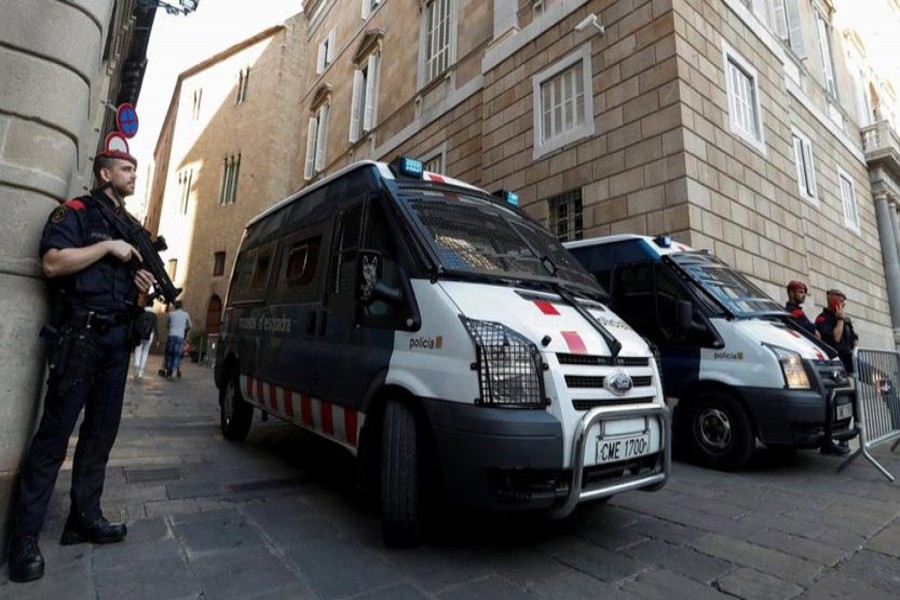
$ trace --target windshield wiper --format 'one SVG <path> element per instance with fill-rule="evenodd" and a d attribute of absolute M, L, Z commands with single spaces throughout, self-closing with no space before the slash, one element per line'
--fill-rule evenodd
<path fill-rule="evenodd" d="M 585 308 L 581 304 L 569 290 L 563 284 L 555 283 L 553 286 L 554 290 L 567 302 L 584 318 L 595 328 L 607 344 L 611 352 L 611 357 L 614 359 L 621 353 L 622 345 L 615 336 L 610 333 L 601 322 L 597 319 Z"/>

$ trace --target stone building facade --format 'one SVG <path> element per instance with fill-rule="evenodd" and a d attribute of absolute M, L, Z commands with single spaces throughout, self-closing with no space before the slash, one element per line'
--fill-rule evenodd
<path fill-rule="evenodd" d="M 275 27 L 267 29 L 183 72 L 178 78 L 154 154 L 156 167 L 148 205 L 146 225 L 151 232 L 164 235 L 169 249 L 161 255 L 176 286 L 184 288 L 184 307 L 192 317 L 195 332 L 216 333 L 232 267 L 245 225 L 250 218 L 293 192 L 292 174 L 300 126 L 295 100 L 301 95 L 300 76 L 305 66 L 305 19 L 299 15 Z"/>
<path fill-rule="evenodd" d="M 399 153 L 419 156 L 435 169 L 489 189 L 515 189 L 523 207 L 564 239 L 616 233 L 667 233 L 695 247 L 708 248 L 750 276 L 774 298 L 784 298 L 784 283 L 797 277 L 810 283 L 809 313 L 817 313 L 827 288 L 840 287 L 848 293 L 848 309 L 866 346 L 892 347 L 900 318 L 900 298 L 889 298 L 889 256 L 885 254 L 870 179 L 870 162 L 860 134 L 860 99 L 845 48 L 848 38 L 835 28 L 832 0 L 364 0 L 351 1 L 317 0 L 306 5 L 308 60 L 301 100 L 301 148 L 293 170 L 298 188 L 363 157 L 390 160 Z"/>
<path fill-rule="evenodd" d="M 91 187 L 92 159 L 113 126 L 113 108 L 124 102 L 137 103 L 146 62 L 146 49 L 156 9 L 139 7 L 133 0 L 78 0 L 69 2 L 6 2 L 0 9 L 0 73 L 4 73 L 0 91 L 0 198 L 4 216 L 0 224 L 0 382 L 0 555 L 5 554 L 5 526 L 12 486 L 39 413 L 44 367 L 38 333 L 46 318 L 47 306 L 42 273 L 37 256 L 39 238 L 48 215 L 58 203 Z"/>

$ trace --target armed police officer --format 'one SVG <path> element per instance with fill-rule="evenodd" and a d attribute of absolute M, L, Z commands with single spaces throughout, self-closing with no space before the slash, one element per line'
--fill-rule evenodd
<path fill-rule="evenodd" d="M 63 204 L 53 211 L 45 226 L 40 245 L 41 262 L 53 296 L 52 323 L 41 331 L 48 343 L 49 377 L 41 423 L 23 462 L 19 484 L 11 515 L 10 580 L 22 582 L 41 578 L 45 564 L 37 543 L 60 466 L 65 458 L 70 435 L 83 408 L 84 415 L 73 460 L 70 510 L 60 542 L 64 544 L 121 542 L 127 534 L 124 523 L 110 523 L 102 514 L 100 503 L 108 458 L 119 428 L 132 343 L 128 332 L 139 292 L 147 292 L 154 279 L 148 271 L 134 266 L 142 259 L 135 247 L 121 239 L 111 224 L 111 212 L 126 217 L 122 198 L 134 192 L 137 161 L 130 154 L 114 151 L 97 155 L 93 172 L 100 186 L 89 194 Z"/>

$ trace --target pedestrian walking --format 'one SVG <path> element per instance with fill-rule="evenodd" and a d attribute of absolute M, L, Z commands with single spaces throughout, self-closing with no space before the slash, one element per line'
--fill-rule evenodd
<path fill-rule="evenodd" d="M 166 346 L 165 366 L 160 371 L 160 375 L 170 379 L 174 375 L 179 378 L 181 377 L 180 365 L 183 354 L 185 337 L 190 330 L 192 325 L 189 314 L 182 309 L 183 304 L 180 300 L 175 302 L 174 306 L 170 304 L 167 316 L 167 326 L 168 334 Z"/>
<path fill-rule="evenodd" d="M 157 346 L 159 345 L 157 329 L 157 319 L 156 314 L 153 309 L 153 303 L 151 299 L 147 304 L 143 313 L 138 316 L 135 325 L 136 332 L 140 338 L 140 344 L 134 349 L 134 367 L 135 371 L 134 375 L 136 380 L 142 380 L 147 360 L 151 346 L 155 341 Z"/>
<path fill-rule="evenodd" d="M 67 202 L 52 211 L 43 231 L 39 251 L 52 296 L 52 320 L 40 333 L 48 342 L 49 378 L 40 425 L 25 456 L 11 512 L 9 578 L 18 583 L 42 578 L 45 565 L 38 541 L 58 472 L 66 456 L 69 438 L 83 408 L 84 414 L 73 459 L 69 513 L 60 542 L 64 545 L 84 543 L 109 543 L 123 540 L 127 532 L 123 523 L 110 523 L 103 515 L 100 504 L 109 454 L 119 429 L 131 348 L 129 330 L 139 292 L 146 293 L 154 280 L 147 270 L 133 268 L 132 260 L 142 260 L 137 250 L 119 236 L 108 220 L 113 210 L 126 218 L 123 197 L 134 193 L 137 161 L 130 154 L 114 151 L 100 154 L 94 160 L 94 174 L 100 186 L 89 194 Z"/>
<path fill-rule="evenodd" d="M 837 352 L 848 374 L 853 374 L 853 350 L 858 344 L 858 337 L 854 331 L 851 321 L 845 314 L 846 295 L 839 289 L 831 289 L 826 292 L 826 306 L 817 318 L 815 323 L 822 340 L 833 347 Z M 830 427 L 833 416 L 833 407 L 829 406 L 826 409 L 826 439 L 821 448 L 822 454 L 829 454 L 844 455 L 850 453 L 849 446 L 845 443 L 837 444 L 832 440 Z"/>
<path fill-rule="evenodd" d="M 798 325 L 816 337 L 821 338 L 820 334 L 813 323 L 806 316 L 802 307 L 807 295 L 807 288 L 804 282 L 793 280 L 787 283 L 787 289 L 788 301 L 785 306 L 785 311 L 789 313 L 795 320 Z"/>

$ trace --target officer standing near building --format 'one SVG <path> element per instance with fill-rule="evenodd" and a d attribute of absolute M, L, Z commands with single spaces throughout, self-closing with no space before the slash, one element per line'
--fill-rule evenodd
<path fill-rule="evenodd" d="M 119 428 L 131 349 L 130 326 L 138 293 L 147 291 L 154 280 L 148 271 L 132 266 L 142 258 L 133 246 L 121 239 L 107 219 L 110 211 L 124 211 L 123 198 L 134 193 L 137 161 L 128 153 L 113 151 L 100 154 L 95 159 L 94 172 L 100 187 L 53 210 L 44 229 L 40 245 L 42 264 L 52 295 L 52 322 L 40 332 L 48 344 L 49 373 L 48 387 L 39 428 L 25 457 L 11 514 L 10 579 L 21 582 L 39 579 L 44 573 L 44 561 L 37 543 L 60 466 L 65 459 L 69 438 L 83 408 L 84 415 L 73 460 L 70 510 L 60 544 L 121 542 L 126 536 L 125 524 L 107 522 L 99 506 L 108 458 Z"/>
<path fill-rule="evenodd" d="M 836 350 L 847 372 L 852 374 L 854 370 L 852 358 L 853 350 L 858 343 L 858 337 L 854 331 L 851 321 L 844 313 L 846 296 L 841 290 L 831 289 L 826 292 L 826 306 L 816 319 L 815 324 L 817 329 L 821 335 L 821 339 Z M 846 443 L 837 444 L 830 440 L 826 440 L 821 449 L 822 454 L 833 454 L 842 455 L 849 454 L 850 450 Z"/>
<path fill-rule="evenodd" d="M 814 324 L 807 318 L 802 307 L 808 293 L 806 285 L 802 281 L 792 280 L 787 285 L 788 302 L 786 304 L 785 311 L 792 315 L 797 323 L 811 334 L 817 337 L 821 337 Z"/>

